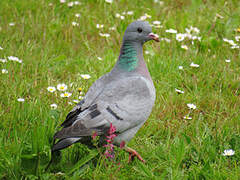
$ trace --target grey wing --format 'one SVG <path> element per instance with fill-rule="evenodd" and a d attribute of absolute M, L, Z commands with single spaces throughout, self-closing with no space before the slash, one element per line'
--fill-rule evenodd
<path fill-rule="evenodd" d="M 135 127 L 140 124 L 144 123 L 150 114 L 155 100 L 155 89 L 152 82 L 147 79 L 143 77 L 135 76 L 137 77 L 130 77 L 115 82 L 111 84 L 106 88 L 97 101 L 98 101 L 99 105 L 101 104 L 101 111 L 103 115 L 105 123 L 112 123 L 116 127 L 118 132 L 121 133 L 127 130 Z"/>
<path fill-rule="evenodd" d="M 105 86 L 105 84 L 107 84 L 109 80 L 109 73 L 106 74 L 94 82 L 94 84 L 90 87 L 88 92 L 86 94 L 84 98 L 69 112 L 65 120 L 61 125 L 61 126 L 65 128 L 71 126 L 76 120 L 78 116 L 78 115 L 91 106 L 91 105 L 94 101 L 101 93 Z"/>
<path fill-rule="evenodd" d="M 105 86 L 105 85 L 109 80 L 109 73 L 100 78 L 92 85 L 82 101 L 75 106 L 68 114 L 65 120 L 61 125 L 63 128 L 59 131 L 55 133 L 54 138 L 54 143 L 52 148 L 52 152 L 60 150 L 65 148 L 82 139 L 80 138 L 84 136 L 89 136 L 93 134 L 93 132 L 98 132 L 96 133 L 100 134 L 104 133 L 105 129 L 104 127 L 92 128 L 87 128 L 80 122 L 76 123 L 78 120 L 80 116 L 85 116 L 83 115 L 89 114 L 90 118 L 94 115 L 95 116 L 96 115 L 95 106 L 91 106 L 92 104 L 102 91 Z M 60 139 L 59 140 L 56 144 L 55 141 L 56 139 Z"/>
<path fill-rule="evenodd" d="M 116 81 L 113 81 L 106 85 L 104 89 L 95 99 L 90 106 L 84 109 L 77 115 L 75 115 L 75 120 L 71 125 L 64 128 L 55 134 L 55 138 L 61 139 L 91 136 L 95 132 L 99 135 L 106 134 L 107 131 L 111 123 L 115 126 L 119 134 L 127 130 L 135 127 L 144 122 L 148 117 L 151 111 L 155 98 L 155 90 L 153 86 L 149 81 L 144 78 L 140 77 L 131 77 Z"/>

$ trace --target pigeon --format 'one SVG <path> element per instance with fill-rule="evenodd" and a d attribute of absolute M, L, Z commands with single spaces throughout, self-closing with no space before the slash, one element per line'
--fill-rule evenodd
<path fill-rule="evenodd" d="M 144 61 L 143 54 L 143 44 L 148 41 L 153 40 L 159 42 L 158 35 L 154 34 L 149 23 L 145 21 L 133 21 L 127 28 L 124 35 L 119 57 L 115 65 L 112 70 L 95 81 L 81 101 L 70 111 L 65 120 L 61 125 L 62 129 L 55 133 L 54 138 L 54 142 L 52 148 L 52 153 L 63 149 L 77 142 L 88 144 L 91 140 L 92 135 L 95 133 L 103 140 L 108 134 L 110 126 L 116 127 L 116 136 L 113 141 L 114 146 L 120 146 L 123 142 L 125 145 L 124 150 L 129 153 L 129 159 L 135 157 L 144 162 L 143 158 L 133 149 L 127 146 L 127 144 L 134 136 L 148 118 L 152 110 L 156 97 L 154 85 L 147 67 Z"/>

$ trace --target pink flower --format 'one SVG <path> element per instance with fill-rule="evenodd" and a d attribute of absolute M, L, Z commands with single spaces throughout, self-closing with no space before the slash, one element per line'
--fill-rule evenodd
<path fill-rule="evenodd" d="M 113 153 L 108 151 L 110 150 L 106 150 L 104 154 L 107 158 L 113 159 L 114 157 L 114 155 L 110 153 Z"/>
<path fill-rule="evenodd" d="M 96 139 L 97 134 L 98 133 L 94 131 L 93 135 L 92 133 L 92 138 L 93 140 Z"/>
<path fill-rule="evenodd" d="M 113 134 L 114 132 L 115 134 L 116 128 L 116 127 L 112 125 L 112 122 L 110 125 L 109 131 L 109 135 Z"/>
<path fill-rule="evenodd" d="M 108 143 L 103 146 L 107 149 L 106 150 L 104 154 L 107 158 L 113 159 L 114 157 L 114 145 L 112 144 L 114 140 L 114 138 L 118 135 L 114 134 L 116 131 L 116 127 L 112 125 L 112 124 L 111 122 L 110 127 L 108 133 L 110 135 L 106 136 L 106 142 Z"/>
<path fill-rule="evenodd" d="M 123 141 L 120 143 L 120 147 L 121 149 L 125 147 L 125 141 Z"/>

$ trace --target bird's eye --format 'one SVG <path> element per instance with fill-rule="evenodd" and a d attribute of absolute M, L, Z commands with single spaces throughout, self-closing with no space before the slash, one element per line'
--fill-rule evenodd
<path fill-rule="evenodd" d="M 140 33 L 143 31 L 142 28 L 138 28 L 137 30 L 139 34 Z"/>

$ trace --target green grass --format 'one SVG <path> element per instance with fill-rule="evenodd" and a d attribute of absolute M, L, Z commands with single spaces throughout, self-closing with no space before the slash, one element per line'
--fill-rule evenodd
<path fill-rule="evenodd" d="M 240 25 L 240 4 L 238 0 L 226 1 L 186 0 L 164 1 L 164 5 L 160 6 L 152 1 L 136 1 L 116 0 L 111 4 L 98 0 L 81 1 L 81 5 L 69 8 L 66 3 L 62 4 L 57 0 L 0 0 L 0 46 L 4 48 L 0 53 L 0 58 L 6 58 L 10 56 L 16 56 L 23 60 L 22 64 L 15 62 L 0 63 L 0 69 L 8 69 L 8 74 L 0 74 L 0 179 L 107 179 L 163 179 L 239 179 L 240 165 L 240 116 L 239 112 L 240 98 L 240 56 L 239 49 L 232 49 L 222 38 L 234 39 L 239 33 L 235 31 Z M 159 29 L 153 28 L 153 32 L 170 39 L 170 44 L 164 41 L 147 43 L 144 48 L 151 53 L 144 55 L 157 91 L 157 97 L 153 111 L 149 119 L 130 142 L 129 146 L 137 150 L 146 161 L 146 165 L 136 160 L 128 164 L 128 154 L 119 149 L 116 161 L 121 165 L 117 165 L 97 155 L 96 151 L 79 144 L 62 151 L 61 159 L 45 173 L 44 169 L 51 157 L 50 150 L 53 134 L 57 131 L 58 127 L 73 106 L 67 103 L 79 97 L 78 87 L 82 87 L 85 94 L 94 81 L 102 75 L 111 70 L 118 56 L 121 40 L 128 24 L 142 16 L 145 12 L 153 17 L 147 21 L 160 20 L 163 27 Z M 201 41 L 195 41 L 193 46 L 190 41 L 177 42 L 174 35 L 165 32 L 166 29 L 173 28 L 182 33 L 191 26 L 198 27 L 200 31 Z M 66 83 L 73 94 L 70 98 L 64 99 L 60 97 L 59 92 L 51 93 L 46 90 L 48 86 L 55 86 L 59 83 Z M 198 107 L 191 112 L 192 120 L 182 119 L 189 111 L 186 103 L 194 103 Z M 135 12 L 132 16 L 126 15 L 124 20 L 115 17 L 115 14 L 131 10 Z M 225 149 L 234 149 L 236 154 L 230 157 L 221 156 Z M 109 38 L 100 37 L 98 32 L 111 33 Z M 90 74 L 91 78 L 87 80 L 81 79 L 80 74 Z M 184 90 L 185 94 L 176 94 L 175 87 Z M 53 102 L 59 105 L 55 111 L 49 107 Z M 191 62 L 199 64 L 200 68 L 193 68 L 189 66 Z M 103 30 L 96 29 L 96 24 L 104 24 Z M 188 51 L 181 49 L 181 44 L 185 44 L 189 47 Z M 72 27 L 72 21 L 79 22 L 79 27 Z M 214 20 L 217 13 L 225 18 Z M 108 31 L 111 26 L 116 26 L 116 31 Z M 22 103 L 16 100 L 20 97 L 26 100 Z M 81 18 L 75 17 L 75 13 L 81 13 Z M 15 22 L 15 26 L 9 26 L 9 22 Z M 231 59 L 231 63 L 226 63 L 224 59 Z M 184 70 L 179 70 L 177 66 L 183 66 Z M 102 57 L 102 62 L 96 59 Z"/>

